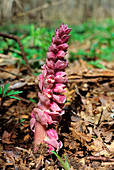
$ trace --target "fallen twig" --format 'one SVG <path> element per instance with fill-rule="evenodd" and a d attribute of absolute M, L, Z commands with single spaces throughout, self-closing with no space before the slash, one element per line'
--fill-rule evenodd
<path fill-rule="evenodd" d="M 32 70 L 30 66 L 26 57 L 26 55 L 24 51 L 24 49 L 22 45 L 19 37 L 15 35 L 3 33 L 0 33 L 0 37 L 1 35 L 2 37 L 11 39 L 15 40 L 18 44 L 20 48 L 23 59 L 25 62 L 28 69 L 30 76 L 32 72 Z"/>
<path fill-rule="evenodd" d="M 22 76 L 16 74 L 8 71 L 1 68 L 0 67 L 0 71 L 8 73 L 20 78 L 22 78 Z"/>
<path fill-rule="evenodd" d="M 59 5 L 65 1 L 66 0 L 63 0 L 55 2 L 46 3 L 43 5 L 39 7 L 37 7 L 26 12 L 18 13 L 17 13 L 16 17 L 21 17 L 27 15 L 31 13 L 40 11 L 45 9 L 51 6 L 55 6 Z"/>
<path fill-rule="evenodd" d="M 103 161 L 114 162 L 114 159 L 112 158 L 105 157 L 99 156 L 100 157 L 94 156 L 88 156 L 87 159 L 95 161 Z"/>

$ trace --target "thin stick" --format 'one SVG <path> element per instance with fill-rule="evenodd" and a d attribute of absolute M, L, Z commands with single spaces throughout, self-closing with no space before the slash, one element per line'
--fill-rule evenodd
<path fill-rule="evenodd" d="M 0 67 L 0 71 L 8 73 L 20 78 L 22 78 L 22 76 L 16 74 L 8 71 L 1 68 Z"/>
<path fill-rule="evenodd" d="M 27 15 L 31 13 L 37 12 L 45 9 L 51 6 L 55 6 L 59 5 L 65 1 L 66 0 L 62 0 L 60 1 L 47 3 L 41 6 L 30 10 L 26 12 L 21 13 L 17 13 L 16 17 L 21 17 Z"/>
<path fill-rule="evenodd" d="M 112 158 L 105 157 L 99 156 L 100 157 L 94 156 L 88 156 L 87 159 L 95 161 L 103 161 L 114 162 L 114 159 Z"/>
<path fill-rule="evenodd" d="M 28 69 L 30 76 L 32 72 L 32 71 L 30 66 L 26 57 L 26 55 L 24 51 L 24 49 L 22 45 L 19 37 L 15 35 L 3 33 L 0 33 L 0 37 L 1 35 L 2 37 L 11 39 L 15 40 L 18 44 L 20 48 L 23 59 L 25 62 Z"/>

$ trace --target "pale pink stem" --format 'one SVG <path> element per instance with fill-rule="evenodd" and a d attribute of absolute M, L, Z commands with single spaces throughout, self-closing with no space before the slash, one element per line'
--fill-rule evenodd
<path fill-rule="evenodd" d="M 40 123 L 41 122 L 36 121 L 35 126 L 34 140 L 34 151 L 37 151 L 38 147 L 37 146 L 41 143 L 42 143 L 46 135 L 46 127 Z"/>

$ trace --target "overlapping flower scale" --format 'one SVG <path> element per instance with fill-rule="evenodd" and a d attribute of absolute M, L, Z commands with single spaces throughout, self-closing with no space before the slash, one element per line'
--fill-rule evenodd
<path fill-rule="evenodd" d="M 49 148 L 49 154 L 51 150 L 55 150 L 57 151 L 62 147 L 62 143 L 63 142 L 59 141 L 57 132 L 53 129 L 49 129 L 50 126 L 54 127 L 58 121 L 60 121 L 63 114 L 64 114 L 64 110 L 62 110 L 66 100 L 66 98 L 63 94 L 65 91 L 66 84 L 68 80 L 65 72 L 65 68 L 68 67 L 68 61 L 64 59 L 67 52 L 68 47 L 67 43 L 70 37 L 69 32 L 70 34 L 71 28 L 68 28 L 68 26 L 62 23 L 60 26 L 60 28 L 55 30 L 55 36 L 52 37 L 52 42 L 50 46 L 49 47 L 49 52 L 47 52 L 46 65 L 45 63 L 42 67 L 42 72 L 39 77 L 39 84 L 40 92 L 38 92 L 39 101 L 38 106 L 38 108 L 34 108 L 31 115 L 32 117 L 30 124 L 31 125 L 31 129 L 34 133 L 35 131 L 34 142 L 34 149 L 36 149 L 38 144 L 43 141 L 40 139 L 41 138 L 43 138 L 44 143 L 45 142 L 48 144 Z M 42 136 L 42 137 L 41 137 L 40 130 L 41 129 L 37 129 L 37 127 L 41 128 Z"/>

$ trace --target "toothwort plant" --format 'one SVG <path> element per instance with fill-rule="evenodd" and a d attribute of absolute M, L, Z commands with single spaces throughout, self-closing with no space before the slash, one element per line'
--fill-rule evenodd
<path fill-rule="evenodd" d="M 58 135 L 54 128 L 59 121 L 61 120 L 61 116 L 65 113 L 64 112 L 63 108 L 66 100 L 66 98 L 64 94 L 67 81 L 68 81 L 66 76 L 65 69 L 68 65 L 68 61 L 64 58 L 66 54 L 68 48 L 68 44 L 67 43 L 70 37 L 69 32 L 70 34 L 71 28 L 68 28 L 68 26 L 61 23 L 60 28 L 55 30 L 55 35 L 56 36 L 52 37 L 52 42 L 50 46 L 49 47 L 49 52 L 47 52 L 46 65 L 45 63 L 42 67 L 42 72 L 39 77 L 39 84 L 40 92 L 38 92 L 39 101 L 38 106 L 37 108 L 34 108 L 31 114 L 32 118 L 30 122 L 30 125 L 31 129 L 34 133 L 34 148 L 35 152 L 38 148 L 38 145 L 43 142 L 47 143 L 49 147 L 49 154 L 50 152 L 55 150 L 58 151 L 62 146 L 62 142 L 58 140 Z"/>

